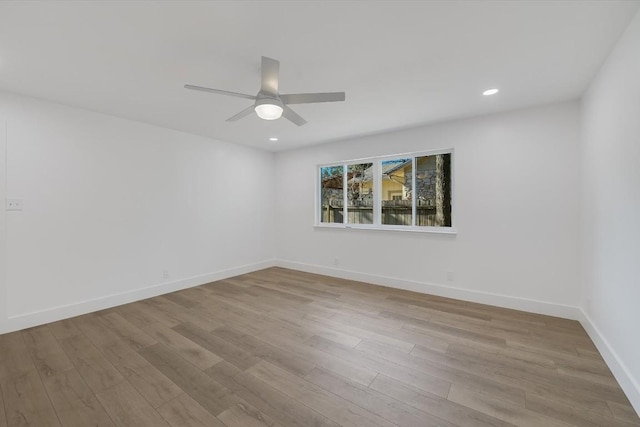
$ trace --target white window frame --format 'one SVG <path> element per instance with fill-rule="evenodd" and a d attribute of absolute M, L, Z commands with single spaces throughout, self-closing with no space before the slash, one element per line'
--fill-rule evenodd
<path fill-rule="evenodd" d="M 454 148 L 448 148 L 372 157 L 319 164 L 316 167 L 315 204 L 314 227 L 323 228 L 378 230 L 431 233 L 456 234 L 455 221 L 455 204 L 456 200 L 455 193 Z M 451 154 L 451 223 L 451 227 L 419 226 L 415 225 L 417 210 L 417 198 L 412 196 L 412 225 L 389 225 L 381 223 L 382 186 L 381 165 L 383 161 L 396 160 L 406 158 L 412 158 L 412 188 L 415 193 L 416 157 L 431 156 L 438 154 Z M 347 191 L 348 165 L 372 162 L 373 184 L 373 224 L 348 224 L 348 196 Z M 343 166 L 343 172 L 343 223 L 321 223 L 320 202 L 322 181 L 321 172 L 322 167 Z"/>

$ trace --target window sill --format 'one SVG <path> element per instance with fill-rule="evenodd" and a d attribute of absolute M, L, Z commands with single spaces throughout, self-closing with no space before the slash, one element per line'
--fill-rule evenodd
<path fill-rule="evenodd" d="M 351 224 L 347 225 L 343 224 L 314 224 L 313 228 L 326 229 L 336 229 L 359 230 L 387 231 L 400 232 L 428 233 L 457 235 L 457 231 L 455 227 L 433 227 L 425 226 L 421 227 L 409 226 L 378 226 L 362 224 Z"/>

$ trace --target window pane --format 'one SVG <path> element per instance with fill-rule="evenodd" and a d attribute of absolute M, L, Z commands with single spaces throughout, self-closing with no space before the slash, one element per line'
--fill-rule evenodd
<path fill-rule="evenodd" d="M 353 224 L 373 224 L 373 182 L 372 163 L 363 163 L 361 164 L 354 164 L 348 165 L 347 197 L 348 205 L 347 209 L 348 213 L 348 223 Z"/>
<path fill-rule="evenodd" d="M 412 225 L 412 204 L 410 191 L 412 179 L 412 159 L 409 158 L 395 160 L 383 161 L 381 165 L 382 184 L 381 193 L 382 212 L 381 223 L 391 225 Z"/>
<path fill-rule="evenodd" d="M 343 223 L 343 215 L 344 197 L 343 182 L 344 166 L 321 167 L 321 201 L 320 206 L 321 210 L 320 214 L 321 222 L 326 223 Z"/>
<path fill-rule="evenodd" d="M 415 179 L 416 185 L 416 226 L 424 226 L 451 227 L 451 153 L 428 156 L 416 157 L 416 175 Z"/>

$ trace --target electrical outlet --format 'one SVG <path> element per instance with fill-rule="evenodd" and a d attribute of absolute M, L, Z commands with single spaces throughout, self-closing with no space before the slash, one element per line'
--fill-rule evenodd
<path fill-rule="evenodd" d="M 169 279 L 170 275 L 168 270 L 163 270 L 163 278 L 165 279 Z"/>
<path fill-rule="evenodd" d="M 338 267 L 340 265 L 340 261 L 339 258 L 334 258 L 333 263 L 335 267 Z"/>
<path fill-rule="evenodd" d="M 22 199 L 6 199 L 6 210 L 9 211 L 22 211 L 23 209 L 23 203 Z"/>
<path fill-rule="evenodd" d="M 446 274 L 447 281 L 451 282 L 454 281 L 454 272 L 450 271 L 449 270 Z"/>

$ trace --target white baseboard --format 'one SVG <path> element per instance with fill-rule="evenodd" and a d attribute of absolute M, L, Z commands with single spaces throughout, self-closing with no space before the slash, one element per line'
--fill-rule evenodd
<path fill-rule="evenodd" d="M 220 271 L 164 283 L 131 291 L 73 303 L 33 312 L 8 317 L 0 333 L 6 333 L 85 314 L 136 301 L 149 298 L 168 293 L 251 272 L 275 266 L 275 260 L 267 260 L 258 263 L 240 266 Z"/>
<path fill-rule="evenodd" d="M 577 307 L 536 300 L 489 293 L 424 282 L 415 281 L 332 268 L 317 265 L 281 260 L 276 260 L 276 266 L 312 273 L 375 284 L 383 286 L 450 298 L 496 306 L 575 320 L 581 320 L 581 310 Z"/>
<path fill-rule="evenodd" d="M 580 310 L 581 316 L 580 322 L 591 339 L 594 343 L 634 408 L 639 415 L 640 413 L 640 383 L 631 373 L 623 361 L 607 340 L 602 334 L 599 329 L 589 316 L 582 310 Z"/>

